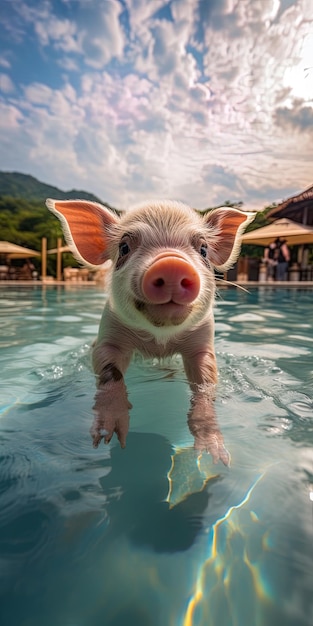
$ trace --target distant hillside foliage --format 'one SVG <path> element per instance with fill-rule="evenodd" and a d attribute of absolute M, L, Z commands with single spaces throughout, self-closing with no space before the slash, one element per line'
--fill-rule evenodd
<path fill-rule="evenodd" d="M 10 196 L 16 198 L 22 198 L 28 201 L 35 201 L 44 203 L 47 197 L 58 199 L 85 199 L 97 202 L 101 202 L 101 200 L 94 195 L 85 191 L 73 189 L 69 191 L 63 191 L 54 186 L 49 185 L 41 182 L 32 176 L 16 172 L 0 172 L 0 196 Z"/>
<path fill-rule="evenodd" d="M 56 246 L 57 238 L 62 236 L 62 231 L 59 220 L 49 211 L 45 205 L 46 198 L 51 197 L 57 199 L 84 199 L 102 203 L 110 208 L 108 204 L 102 201 L 94 195 L 82 190 L 63 191 L 55 187 L 41 182 L 31 176 L 16 172 L 0 172 L 0 239 L 41 251 L 42 237 L 47 237 L 48 249 Z M 64 266 L 71 265 L 77 265 L 71 254 L 63 254 L 63 260 Z M 48 255 L 48 272 L 53 275 L 55 271 L 55 257 Z M 37 265 L 41 263 L 39 259 L 32 260 Z"/>

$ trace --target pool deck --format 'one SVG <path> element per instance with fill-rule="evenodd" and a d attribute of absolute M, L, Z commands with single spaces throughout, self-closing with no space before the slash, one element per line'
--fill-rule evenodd
<path fill-rule="evenodd" d="M 39 280 L 34 281 L 32 280 L 0 280 L 0 286 L 13 286 L 17 287 L 21 286 L 25 287 L 53 287 L 57 286 L 76 287 L 94 287 L 96 286 L 103 287 L 103 284 L 95 281 L 80 281 L 74 282 L 70 281 L 44 280 L 43 281 Z"/>
<path fill-rule="evenodd" d="M 254 287 L 269 289 L 274 288 L 294 288 L 303 290 L 304 289 L 313 289 L 313 281 L 276 281 L 270 282 L 248 281 L 229 281 L 217 280 L 216 283 L 218 288 L 234 288 L 238 286 L 247 289 Z M 95 287 L 104 288 L 104 283 L 93 281 L 83 281 L 79 282 L 63 281 L 50 280 L 44 281 L 25 281 L 21 280 L 17 281 L 4 280 L 0 281 L 0 286 L 29 287 L 47 287 L 64 286 L 67 288 L 82 288 Z"/>
<path fill-rule="evenodd" d="M 313 289 L 313 281 L 272 281 L 268 282 L 252 281 L 235 281 L 229 285 L 226 282 L 225 287 L 229 286 L 230 287 L 234 286 L 234 287 L 238 286 L 246 288 L 252 287 L 265 288 L 286 288 L 309 289 Z M 218 287 L 223 286 L 223 281 L 218 281 Z"/>

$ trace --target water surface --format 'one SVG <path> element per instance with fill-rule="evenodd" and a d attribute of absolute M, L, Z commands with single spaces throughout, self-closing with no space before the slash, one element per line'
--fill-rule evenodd
<path fill-rule="evenodd" d="M 93 450 L 89 433 L 95 387 L 90 362 L 90 346 L 97 331 L 105 295 L 96 289 L 35 286 L 0 288 L 0 369 L 0 624 L 16 626 L 282 626 L 311 626 L 313 622 L 313 519 L 311 494 L 313 490 L 313 340 L 312 291 L 261 288 L 245 292 L 221 289 L 216 302 L 216 346 L 220 376 L 216 406 L 220 425 L 232 457 L 231 468 L 213 464 L 206 454 L 199 467 L 191 450 L 192 442 L 186 423 L 189 393 L 180 358 L 162 364 L 135 359 L 127 373 L 127 383 L 133 408 L 126 450 L 120 450 L 114 437 L 110 445 Z M 169 489 L 177 504 L 171 507 L 168 500 Z"/>

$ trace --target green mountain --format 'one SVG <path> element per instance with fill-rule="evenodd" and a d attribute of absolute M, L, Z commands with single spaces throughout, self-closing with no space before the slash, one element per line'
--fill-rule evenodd
<path fill-rule="evenodd" d="M 81 190 L 62 191 L 56 187 L 43 183 L 31 176 L 16 172 L 0 172 L 0 240 L 7 241 L 36 250 L 40 252 L 43 236 L 47 239 L 48 249 L 56 246 L 57 238 L 63 236 L 61 225 L 58 219 L 49 211 L 45 205 L 46 198 L 51 197 L 57 199 L 84 199 L 97 202 L 102 202 L 95 195 Z M 55 260 L 48 254 L 48 272 L 54 276 L 55 270 Z M 72 255 L 66 254 L 62 256 L 64 265 L 76 265 Z M 39 267 L 40 261 L 36 258 L 33 263 Z M 18 265 L 23 262 L 15 259 L 14 263 Z M 0 264 L 6 260 L 0 256 Z M 115 210 L 106 203 L 101 203 Z"/>
<path fill-rule="evenodd" d="M 63 191 L 53 186 L 43 183 L 35 178 L 35 177 L 17 172 L 2 172 L 0 174 L 0 196 L 10 196 L 16 198 L 22 198 L 28 201 L 45 202 L 46 198 L 51 197 L 57 199 L 85 199 L 97 202 L 101 202 L 107 206 L 110 206 L 108 204 L 102 201 L 94 195 L 85 191 L 73 189 L 69 191 Z"/>

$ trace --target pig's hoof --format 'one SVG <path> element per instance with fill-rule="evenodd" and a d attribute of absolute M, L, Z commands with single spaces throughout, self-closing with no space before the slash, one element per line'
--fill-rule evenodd
<path fill-rule="evenodd" d="M 199 452 L 205 451 L 211 454 L 214 464 L 216 464 L 221 460 L 225 466 L 229 467 L 231 462 L 231 458 L 230 454 L 226 448 L 223 441 L 221 434 L 213 434 L 208 436 L 204 442 L 202 438 L 195 438 L 195 449 Z"/>
<path fill-rule="evenodd" d="M 231 458 L 230 454 L 224 445 L 218 445 L 216 446 L 208 446 L 207 451 L 211 454 L 214 464 L 217 464 L 220 460 L 227 467 L 229 467 L 231 463 Z"/>
<path fill-rule="evenodd" d="M 90 431 L 93 442 L 93 447 L 97 448 L 103 438 L 105 444 L 109 444 L 115 432 L 122 448 L 126 448 L 126 438 L 128 433 L 129 423 L 129 416 L 127 415 L 122 418 L 110 417 L 104 418 L 99 416 L 98 412 L 95 412 L 95 418 Z"/>
<path fill-rule="evenodd" d="M 109 443 L 113 433 L 110 435 L 108 431 L 102 428 L 99 428 L 99 429 L 95 426 L 94 426 L 90 429 L 90 433 L 93 440 L 93 447 L 96 448 L 98 447 L 100 443 L 103 437 L 104 443 Z"/>

